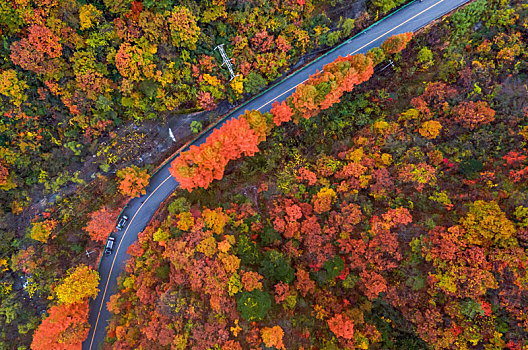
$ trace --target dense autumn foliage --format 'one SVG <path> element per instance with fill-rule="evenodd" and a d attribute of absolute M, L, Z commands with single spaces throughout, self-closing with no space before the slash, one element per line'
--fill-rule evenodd
<path fill-rule="evenodd" d="M 116 221 L 119 211 L 117 210 L 111 210 L 107 207 L 103 207 L 98 210 L 90 214 L 90 219 L 84 229 L 88 232 L 92 240 L 102 242 L 106 242 L 107 239 L 110 233 L 114 230 Z"/>
<path fill-rule="evenodd" d="M 79 303 L 87 298 L 96 296 L 98 291 L 99 275 L 93 268 L 83 265 L 79 265 L 69 273 L 65 279 L 55 288 L 55 291 L 58 301 L 63 304 L 68 304 Z"/>
<path fill-rule="evenodd" d="M 64 350 L 68 350 L 81 349 L 82 343 L 88 335 L 90 326 L 88 322 L 88 298 L 96 296 L 98 291 L 99 274 L 90 267 L 84 265 L 80 265 L 68 272 L 67 276 L 55 289 L 55 293 L 59 304 L 51 307 L 47 312 L 48 315 L 43 320 L 35 332 L 31 346 L 31 350 L 47 350 L 51 349 Z"/>
<path fill-rule="evenodd" d="M 61 350 L 74 350 L 81 349 L 82 341 L 88 336 L 89 328 L 90 327 L 87 321 L 88 317 L 88 300 L 73 304 L 69 304 L 57 305 L 50 308 L 47 316 L 35 332 L 31 346 L 31 350 L 48 350 L 52 349 Z"/>
<path fill-rule="evenodd" d="M 117 176 L 120 180 L 119 189 L 121 193 L 127 196 L 133 197 L 137 197 L 142 195 L 146 193 L 145 189 L 149 182 L 149 176 L 146 170 L 145 170 L 133 165 L 117 171 Z"/>
<path fill-rule="evenodd" d="M 528 10 L 515 1 L 509 5 L 477 0 L 411 40 L 405 35 L 388 43 L 382 56 L 379 51 L 336 61 L 281 103 L 275 103 L 265 125 L 257 112 L 248 120 L 252 143 L 260 151 L 238 161 L 224 174 L 227 159 L 240 157 L 243 151 L 216 135 L 216 141 L 226 144 L 235 156 L 226 156 L 208 140 L 209 148 L 195 149 L 176 165 L 201 180 L 200 166 L 209 179 L 222 178 L 206 190 L 182 176 L 195 190 L 177 192 L 130 248 L 126 272 L 119 280 L 120 289 L 108 305 L 114 315 L 109 325 L 106 349 L 168 348 L 277 349 L 503 349 L 518 350 L 528 346 L 528 320 L 526 316 L 528 224 L 527 183 L 528 99 L 523 77 L 527 74 L 526 51 Z M 395 66 L 372 76 L 374 62 L 388 53 Z M 266 48 L 270 39 L 260 34 L 256 44 Z M 222 169 L 206 163 L 205 159 L 220 159 Z M 394 48 L 407 46 L 406 50 L 394 54 Z M 426 46 L 432 55 L 423 54 Z M 428 56 L 428 64 L 419 59 Z"/>

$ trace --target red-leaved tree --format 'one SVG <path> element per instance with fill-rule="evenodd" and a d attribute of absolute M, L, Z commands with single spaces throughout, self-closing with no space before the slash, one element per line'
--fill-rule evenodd
<path fill-rule="evenodd" d="M 125 195 L 132 197 L 137 197 L 146 193 L 145 189 L 149 181 L 149 177 L 147 171 L 136 166 L 133 165 L 117 171 L 117 175 L 120 180 L 119 188 L 121 192 Z"/>
<path fill-rule="evenodd" d="M 32 350 L 48 350 L 52 349 L 57 350 L 80 350 L 84 339 L 88 336 L 89 328 L 90 327 L 87 321 L 88 317 L 88 300 L 84 302 L 72 304 L 62 304 L 51 307 L 48 311 L 48 317 L 45 318 L 34 333 L 33 340 L 31 347 Z"/>
<path fill-rule="evenodd" d="M 85 230 L 90 236 L 92 240 L 101 242 L 105 242 L 109 234 L 113 231 L 115 222 L 119 213 L 119 210 L 111 210 L 107 207 L 102 207 L 102 208 L 90 214 L 90 220 L 85 228 Z"/>
<path fill-rule="evenodd" d="M 219 129 L 214 130 L 210 137 L 201 146 L 191 146 L 189 151 L 181 153 L 179 157 L 174 160 L 171 165 L 170 172 L 180 184 L 181 187 L 190 191 L 194 188 L 199 187 L 208 188 L 209 184 L 215 179 L 220 180 L 223 176 L 225 167 L 229 161 L 239 158 L 243 155 L 252 156 L 258 151 L 257 145 L 261 140 L 265 139 L 265 135 L 270 128 L 260 112 L 253 111 L 249 111 L 244 115 L 237 119 L 233 119 L 229 120 Z"/>
<path fill-rule="evenodd" d="M 341 314 L 337 314 L 328 320 L 328 325 L 330 329 L 337 337 L 341 337 L 345 339 L 353 339 L 354 333 L 354 322 L 345 315 Z"/>
<path fill-rule="evenodd" d="M 278 101 L 274 101 L 272 105 L 272 108 L 270 112 L 272 113 L 273 117 L 273 121 L 275 125 L 280 126 L 283 122 L 287 122 L 291 121 L 291 118 L 293 114 L 293 112 L 290 106 L 284 101 L 283 100 L 280 104 Z"/>
<path fill-rule="evenodd" d="M 18 64 L 24 69 L 40 74 L 52 69 L 53 65 L 50 60 L 61 56 L 62 52 L 62 47 L 60 43 L 60 38 L 55 35 L 49 28 L 41 25 L 33 25 L 28 28 L 28 37 L 13 43 L 10 48 L 11 52 L 10 56 L 14 64 Z"/>

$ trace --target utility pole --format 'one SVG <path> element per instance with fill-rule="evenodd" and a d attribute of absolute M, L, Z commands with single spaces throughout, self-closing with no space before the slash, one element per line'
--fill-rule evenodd
<path fill-rule="evenodd" d="M 85 249 L 86 255 L 88 258 L 89 258 L 92 253 L 96 252 L 97 251 L 93 250 L 89 252 L 86 250 Z"/>
<path fill-rule="evenodd" d="M 382 68 L 379 72 L 383 71 L 384 70 L 390 66 L 392 66 L 394 69 L 394 66 L 393 61 L 389 59 L 389 64 L 388 64 Z"/>
<path fill-rule="evenodd" d="M 230 80 L 233 80 L 237 75 L 235 76 L 231 62 L 224 50 L 223 45 L 225 44 L 223 44 L 216 46 L 214 50 L 216 50 L 218 49 L 222 57 L 223 61 L 222 66 L 225 64 L 230 72 L 231 78 Z"/>

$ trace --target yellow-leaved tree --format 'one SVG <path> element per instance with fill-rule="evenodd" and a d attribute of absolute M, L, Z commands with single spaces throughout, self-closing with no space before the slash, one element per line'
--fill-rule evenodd
<path fill-rule="evenodd" d="M 120 191 L 125 195 L 133 197 L 137 197 L 142 195 L 146 193 L 145 189 L 148 184 L 149 178 L 147 171 L 136 166 L 133 165 L 117 171 L 117 177 L 121 180 L 119 186 Z"/>
<path fill-rule="evenodd" d="M 229 222 L 229 216 L 224 213 L 221 208 L 216 208 L 215 210 L 205 209 L 202 211 L 202 215 L 207 226 L 207 228 L 212 230 L 215 234 L 219 235 L 223 233 L 225 225 Z"/>
<path fill-rule="evenodd" d="M 98 292 L 99 274 L 91 267 L 81 264 L 69 272 L 67 277 L 63 280 L 61 284 L 55 288 L 55 292 L 60 304 L 70 304 L 82 302 L 88 297 L 92 297 L 96 296 Z"/>
<path fill-rule="evenodd" d="M 48 219 L 43 221 L 33 223 L 30 232 L 30 237 L 35 240 L 45 243 L 47 242 L 52 232 L 57 225 L 56 221 L 52 219 Z"/>
<path fill-rule="evenodd" d="M 478 200 L 470 205 L 470 209 L 466 217 L 460 219 L 460 222 L 466 231 L 466 236 L 469 243 L 479 245 L 488 248 L 492 245 L 507 246 L 511 244 L 515 244 L 516 239 L 512 237 L 515 233 L 515 226 L 506 216 L 506 215 L 495 201 L 487 202 L 482 200 Z"/>
<path fill-rule="evenodd" d="M 424 122 L 419 129 L 419 133 L 424 137 L 428 139 L 434 139 L 440 135 L 440 132 L 442 128 L 442 126 L 440 122 L 432 120 Z"/>

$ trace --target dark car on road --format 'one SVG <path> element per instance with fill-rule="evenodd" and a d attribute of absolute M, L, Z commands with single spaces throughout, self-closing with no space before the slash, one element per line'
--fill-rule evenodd
<path fill-rule="evenodd" d="M 118 221 L 116 228 L 118 231 L 122 229 L 125 225 L 128 219 L 128 217 L 127 215 L 123 215 Z"/>
<path fill-rule="evenodd" d="M 115 238 L 111 236 L 110 236 L 107 241 L 105 248 L 105 254 L 110 255 L 112 253 L 115 241 Z"/>

